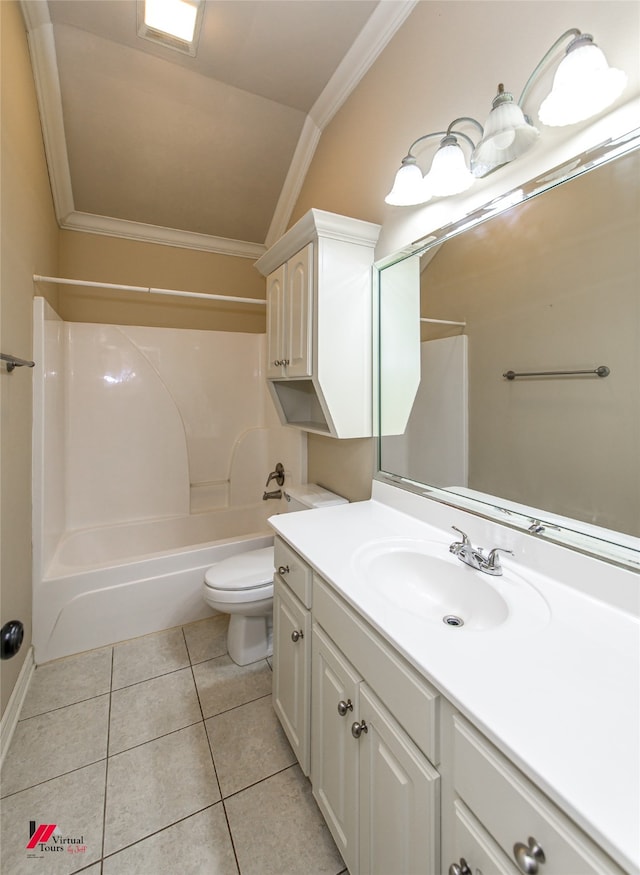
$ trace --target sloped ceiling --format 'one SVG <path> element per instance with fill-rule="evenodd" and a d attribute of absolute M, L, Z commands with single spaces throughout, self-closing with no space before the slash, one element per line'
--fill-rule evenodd
<path fill-rule="evenodd" d="M 322 130 L 414 6 L 413 0 L 207 0 L 196 58 L 191 58 L 137 36 L 137 0 L 23 0 L 56 211 L 61 226 L 255 257 L 283 233 Z"/>

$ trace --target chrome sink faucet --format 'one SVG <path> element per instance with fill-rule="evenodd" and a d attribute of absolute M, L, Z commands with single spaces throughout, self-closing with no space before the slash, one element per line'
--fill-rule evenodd
<path fill-rule="evenodd" d="M 449 548 L 450 552 L 466 564 L 475 569 L 493 576 L 497 576 L 502 575 L 503 570 L 499 560 L 499 553 L 502 552 L 514 555 L 512 551 L 501 548 L 493 548 L 486 556 L 481 547 L 475 548 L 471 543 L 466 533 L 452 525 L 452 529 L 458 532 L 462 536 L 462 540 L 453 542 Z"/>

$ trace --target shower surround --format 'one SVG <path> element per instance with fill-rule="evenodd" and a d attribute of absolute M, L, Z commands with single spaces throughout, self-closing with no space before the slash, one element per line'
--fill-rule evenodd
<path fill-rule="evenodd" d="M 270 543 L 266 518 L 279 510 L 278 501 L 262 502 L 265 477 L 278 460 L 284 463 L 288 482 L 300 482 L 305 462 L 305 438 L 300 432 L 280 426 L 265 387 L 263 371 L 265 335 L 63 322 L 43 298 L 34 298 L 34 356 L 38 364 L 34 378 L 34 643 L 36 663 L 204 617 L 211 613 L 199 597 L 203 571 L 214 562 L 237 551 Z"/>

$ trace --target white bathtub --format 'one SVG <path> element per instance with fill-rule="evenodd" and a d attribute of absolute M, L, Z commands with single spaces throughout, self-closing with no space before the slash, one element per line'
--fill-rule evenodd
<path fill-rule="evenodd" d="M 237 552 L 264 547 L 274 543 L 265 519 L 276 510 L 263 502 L 252 507 L 228 508 L 190 516 L 137 522 L 71 532 L 62 539 L 42 581 L 34 585 L 33 639 L 36 664 L 201 619 L 214 613 L 202 600 L 201 589 L 204 573 L 209 566 Z"/>

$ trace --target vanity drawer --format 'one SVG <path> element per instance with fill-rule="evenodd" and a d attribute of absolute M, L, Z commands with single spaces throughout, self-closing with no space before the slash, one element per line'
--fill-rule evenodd
<path fill-rule="evenodd" d="M 313 575 L 313 618 L 324 630 L 347 658 L 366 680 L 405 731 L 434 765 L 439 764 L 439 693 L 426 682 L 406 661 L 342 600 L 336 592 L 318 576 Z"/>
<path fill-rule="evenodd" d="M 511 763 L 486 739 L 457 714 L 454 718 L 454 789 L 513 863 L 517 871 L 529 871 L 518 863 L 515 852 L 515 844 L 529 845 L 529 837 L 533 837 L 544 853 L 545 862 L 536 868 L 545 875 L 567 875 L 571 873 L 584 875 L 622 875 L 622 870 L 591 842 L 589 838 L 557 808 Z"/>
<path fill-rule="evenodd" d="M 513 862 L 509 860 L 500 848 L 465 805 L 458 798 L 454 803 L 454 817 L 453 821 L 454 843 L 454 860 L 464 872 L 461 860 L 465 861 L 468 867 L 474 875 L 479 872 L 485 875 L 519 875 L 520 871 Z"/>
<path fill-rule="evenodd" d="M 311 608 L 312 590 L 312 570 L 299 556 L 296 552 L 287 545 L 282 539 L 275 537 L 274 542 L 274 561 L 276 572 L 298 598 L 306 608 Z"/>

